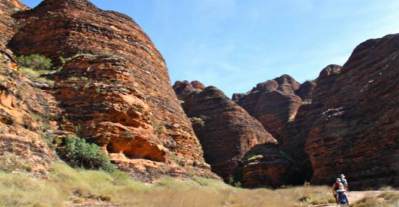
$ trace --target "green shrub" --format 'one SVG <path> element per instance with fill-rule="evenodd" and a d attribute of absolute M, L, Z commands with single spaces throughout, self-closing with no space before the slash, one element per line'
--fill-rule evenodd
<path fill-rule="evenodd" d="M 30 68 L 37 70 L 51 70 L 53 65 L 51 59 L 48 58 L 44 56 L 36 54 L 31 54 L 33 55 L 21 56 L 17 57 L 17 61 L 20 66 Z"/>
<path fill-rule="evenodd" d="M 96 144 L 87 143 L 85 139 L 77 137 L 70 136 L 64 140 L 63 145 L 57 149 L 57 153 L 60 157 L 62 159 L 66 162 L 73 167 L 83 168 L 90 169 L 99 169 L 111 172 L 115 170 L 115 166 L 111 163 L 107 156 L 101 150 Z"/>

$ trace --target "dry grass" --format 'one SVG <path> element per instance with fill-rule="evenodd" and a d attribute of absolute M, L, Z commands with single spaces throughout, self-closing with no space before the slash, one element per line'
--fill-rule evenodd
<path fill-rule="evenodd" d="M 319 205 L 322 204 L 335 203 L 335 199 L 332 194 L 332 192 L 330 188 L 326 186 L 314 186 L 306 185 L 303 187 L 294 187 L 283 189 L 277 190 L 277 192 L 282 193 L 280 194 L 287 195 L 295 199 L 295 201 L 299 201 L 301 202 L 299 206 Z"/>
<path fill-rule="evenodd" d="M 0 171 L 8 172 L 9 173 L 13 172 L 18 171 L 30 172 L 32 170 L 30 165 L 23 159 L 16 155 L 15 154 L 7 152 L 0 156 Z"/>
<path fill-rule="evenodd" d="M 398 207 L 399 205 L 399 193 L 387 192 L 386 192 L 376 197 L 371 197 L 363 199 L 360 201 L 350 206 L 353 207 Z"/>
<path fill-rule="evenodd" d="M 99 171 L 75 170 L 62 163 L 56 163 L 53 167 L 48 179 L 38 179 L 23 173 L 16 174 L 0 172 L 0 206 L 32 206 L 36 207 L 55 206 L 64 206 L 72 201 L 78 203 L 88 199 L 95 199 L 108 201 L 119 206 L 133 207 L 137 206 L 144 207 L 200 207 L 204 206 L 209 207 L 274 207 L 307 206 L 311 204 L 327 203 L 331 200 L 330 190 L 326 187 L 312 187 L 310 186 L 290 188 L 278 190 L 261 189 L 249 190 L 231 187 L 219 181 L 200 178 L 194 178 L 190 180 L 180 180 L 169 178 L 165 178 L 155 184 L 147 184 L 136 182 L 123 173 L 119 172 L 111 174 Z"/>

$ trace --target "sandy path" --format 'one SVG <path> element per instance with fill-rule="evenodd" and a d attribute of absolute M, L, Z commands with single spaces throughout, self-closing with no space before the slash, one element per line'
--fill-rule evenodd
<path fill-rule="evenodd" d="M 372 197 L 376 197 L 380 195 L 382 193 L 386 191 L 351 191 L 347 193 L 348 197 L 350 203 L 355 203 L 363 199 L 363 198 Z M 324 204 L 322 205 L 316 205 L 311 207 L 337 207 L 337 205 L 335 204 Z"/>

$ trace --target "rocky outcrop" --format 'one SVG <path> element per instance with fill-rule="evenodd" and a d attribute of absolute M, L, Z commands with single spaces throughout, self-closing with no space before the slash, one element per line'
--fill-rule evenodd
<path fill-rule="evenodd" d="M 399 144 L 397 136 L 399 127 L 398 117 L 399 93 L 399 35 L 392 35 L 367 41 L 358 46 L 344 66 L 328 65 L 316 80 L 300 84 L 287 75 L 259 84 L 246 94 L 235 94 L 232 101 L 214 87 L 206 87 L 199 82 L 177 82 L 174 88 L 181 101 L 180 103 L 171 87 L 165 62 L 151 41 L 138 25 L 127 16 L 114 12 L 100 10 L 86 0 L 45 0 L 36 8 L 29 10 L 16 0 L 0 0 L 0 124 L 0 168 L 14 171 L 23 170 L 39 175 L 44 175 L 55 157 L 47 142 L 71 132 L 98 144 L 119 167 L 138 179 L 150 182 L 164 175 L 185 177 L 194 175 L 216 178 L 205 162 L 203 156 L 212 166 L 212 170 L 227 180 L 232 176 L 240 175 L 239 179 L 245 187 L 278 186 L 288 184 L 298 184 L 310 179 L 315 184 L 326 184 L 332 182 L 339 172 L 347 174 L 353 188 L 387 185 L 399 186 Z M 17 67 L 13 52 L 19 55 L 40 54 L 51 57 L 59 70 L 44 77 L 31 77 Z M 182 104 L 190 119 L 185 114 L 180 105 Z"/>
<path fill-rule="evenodd" d="M 0 169 L 8 171 L 19 171 L 21 170 L 30 172 L 36 175 L 45 175 L 54 156 L 43 137 L 52 129 L 52 122 L 48 119 L 51 115 L 51 110 L 49 107 L 51 99 L 46 92 L 34 87 L 34 83 L 17 71 L 14 64 L 10 64 L 9 54 L 4 54 L 0 52 Z"/>
<path fill-rule="evenodd" d="M 302 103 L 302 99 L 294 93 L 300 88 L 300 84 L 291 77 L 287 75 L 284 75 L 276 79 L 260 83 L 249 92 L 245 94 L 239 94 L 233 95 L 233 99 L 253 116 L 259 120 L 268 132 L 278 139 L 281 135 L 282 131 L 286 125 L 288 123 L 294 120 L 298 110 Z"/>
<path fill-rule="evenodd" d="M 300 170 L 296 165 L 294 160 L 288 156 L 285 152 L 282 151 L 278 145 L 270 144 L 265 144 L 263 145 L 258 145 L 254 147 L 244 156 L 241 169 L 240 168 L 239 173 L 240 181 L 243 187 L 255 188 L 258 187 L 279 187 L 283 185 L 288 185 L 299 184 L 302 182 L 297 176 Z"/>
<path fill-rule="evenodd" d="M 18 20 L 20 28 L 8 45 L 17 55 L 41 54 L 51 58 L 55 64 L 63 68 L 54 75 L 55 83 L 52 91 L 62 112 L 58 116 L 58 122 L 60 129 L 77 134 L 98 144 L 108 153 L 122 169 L 140 160 L 144 163 L 154 163 L 146 166 L 177 165 L 180 170 L 180 174 L 216 177 L 204 161 L 201 147 L 192 129 L 191 123 L 184 113 L 171 87 L 166 65 L 161 55 L 147 36 L 133 20 L 126 16 L 116 12 L 100 10 L 86 0 L 45 0 L 37 8 L 14 15 Z M 173 168 L 166 168 L 157 173 L 148 173 L 132 170 L 136 177 L 143 177 L 147 180 L 155 179 Z"/>
<path fill-rule="evenodd" d="M 319 112 L 315 111 L 313 107 L 321 104 L 313 100 L 315 96 L 319 95 L 315 93 L 321 93 L 329 89 L 334 83 L 337 76 L 340 72 L 342 67 L 337 65 L 329 65 L 322 70 L 318 78 L 313 81 L 308 81 L 302 84 L 296 93 L 303 98 L 303 102 L 296 115 L 295 121 L 288 123 L 283 130 L 279 141 L 281 150 L 291 157 L 296 166 L 299 170 L 295 176 L 298 180 L 298 183 L 307 181 L 310 182 L 313 175 L 313 171 L 309 156 L 305 151 L 307 137 L 314 121 L 309 117 L 317 117 Z M 320 94 L 320 96 L 324 96 L 327 94 Z"/>
<path fill-rule="evenodd" d="M 28 8 L 17 0 L 1 0 L 0 3 L 0 35 L 1 33 L 0 40 L 0 49 L 3 50 L 6 48 L 5 46 L 7 43 L 12 37 L 17 29 L 15 25 L 16 22 L 12 16 L 15 12 L 22 11 L 27 9 Z"/>
<path fill-rule="evenodd" d="M 318 184 L 331 182 L 338 173 L 344 173 L 348 175 L 353 187 L 390 185 L 399 186 L 399 158 L 395 155 L 399 155 L 399 143 L 396 135 L 399 129 L 399 123 L 396 118 L 399 114 L 397 107 L 399 103 L 398 94 L 399 84 L 398 80 L 399 74 L 398 68 L 399 64 L 399 35 L 390 35 L 383 38 L 370 40 L 361 44 L 356 48 L 346 64 L 342 68 L 331 66 L 323 70 L 317 82 L 313 97 L 313 102 L 306 110 L 302 119 L 308 126 L 305 141 L 305 149 L 310 158 L 313 170 L 313 183 Z"/>
<path fill-rule="evenodd" d="M 305 179 L 311 179 L 313 184 L 322 184 L 331 183 L 338 174 L 345 173 L 349 178 L 352 188 L 375 187 L 387 185 L 398 186 L 398 160 L 395 155 L 399 153 L 399 145 L 396 136 L 398 123 L 395 119 L 399 113 L 396 107 L 398 103 L 397 98 L 398 84 L 396 80 L 399 75 L 398 67 L 399 63 L 397 58 L 399 53 L 399 35 L 390 35 L 383 38 L 366 41 L 357 47 L 347 62 L 344 66 L 330 65 L 323 69 L 316 81 L 311 104 L 303 105 L 300 109 L 294 122 L 288 125 L 281 138 L 282 149 L 290 154 L 301 167 Z"/>
<path fill-rule="evenodd" d="M 302 84 L 301 84 L 299 89 L 296 91 L 294 92 L 302 99 L 303 103 L 304 104 L 311 104 L 314 91 L 316 87 L 317 86 L 316 81 L 307 81 Z"/>
<path fill-rule="evenodd" d="M 398 123 L 394 120 L 399 110 L 396 110 L 398 85 L 396 80 L 399 75 L 398 67 L 399 41 L 399 35 L 390 35 L 383 38 L 366 41 L 356 48 L 352 55 L 344 66 L 330 65 L 323 69 L 316 80 L 306 82 L 299 86 L 289 81 L 285 81 L 284 87 L 279 87 L 277 80 L 264 82 L 260 84 L 247 94 L 234 94 L 234 99 L 262 122 L 266 129 L 271 126 L 279 130 L 271 131 L 280 142 L 279 150 L 291 157 L 296 170 L 294 176 L 303 181 L 310 180 L 315 184 L 327 184 L 334 181 L 335 177 L 341 173 L 347 174 L 351 182 L 353 188 L 389 185 L 398 186 L 398 160 L 396 156 L 391 156 L 398 154 L 399 146 L 395 136 Z M 277 176 L 267 176 L 265 172 L 268 167 L 253 167 L 249 164 L 244 164 L 243 182 L 249 183 L 262 183 L 255 179 L 261 177 L 279 177 Z M 293 104 L 283 104 L 274 100 L 270 95 L 277 92 L 286 96 L 296 96 L 304 101 L 300 104 L 296 104 L 295 110 L 291 110 Z M 296 119 L 276 118 L 275 114 L 282 111 L 291 115 Z M 263 182 L 272 184 L 276 182 L 271 179 Z M 263 118 L 270 114 L 274 114 L 274 118 Z M 277 154 L 270 150 L 266 150 L 266 154 Z M 297 109 L 297 113 L 290 113 Z M 259 161 L 254 161 L 259 166 Z"/>
<path fill-rule="evenodd" d="M 12 36 L 16 30 L 15 20 L 11 17 L 15 12 L 26 9 L 24 5 L 17 1 L 11 0 L 2 0 L 0 3 L 0 102 L 0 170 L 11 171 L 27 171 L 37 175 L 45 175 L 54 156 L 52 152 L 47 145 L 46 141 L 41 137 L 51 129 L 51 123 L 45 118 L 51 116 L 51 110 L 49 110 L 50 100 L 48 94 L 41 90 L 34 87 L 34 83 L 18 71 L 14 59 L 12 52 L 6 48 L 6 43 Z"/>
<path fill-rule="evenodd" d="M 113 153 L 124 154 L 126 157 L 134 159 L 147 159 L 161 162 L 165 162 L 168 150 L 163 146 L 161 141 L 155 133 L 155 129 L 153 128 L 149 106 L 143 101 L 144 95 L 137 91 L 133 84 L 136 80 L 129 74 L 129 68 L 132 67 L 125 59 L 115 57 L 90 55 L 76 57 L 66 63 L 61 71 L 56 75 L 55 88 L 57 99 L 62 101 L 60 105 L 64 110 L 65 120 L 63 124 L 64 129 L 71 131 L 75 131 L 80 137 L 89 137 L 102 147 L 109 153 Z"/>
<path fill-rule="evenodd" d="M 242 158 L 250 149 L 256 145 L 266 143 L 276 143 L 276 141 L 262 126 L 257 120 L 253 118 L 242 108 L 225 96 L 221 91 L 214 87 L 209 87 L 203 88 L 203 85 L 197 82 L 178 82 L 173 86 L 179 98 L 181 98 L 183 107 L 189 117 L 191 118 L 195 132 L 199 138 L 205 154 L 205 159 L 211 166 L 213 171 L 228 181 L 232 177 Z"/>

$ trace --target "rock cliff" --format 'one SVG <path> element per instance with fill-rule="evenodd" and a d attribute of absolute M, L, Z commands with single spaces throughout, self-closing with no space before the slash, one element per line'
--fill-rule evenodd
<path fill-rule="evenodd" d="M 16 24 L 16 22 L 12 16 L 15 12 L 22 11 L 27 9 L 28 8 L 17 0 L 3 0 L 1 1 L 0 2 L 0 35 L 1 33 L 0 40 L 0 47 L 3 51 L 5 48 L 5 46 L 12 37 L 14 34 L 17 28 L 15 24 Z"/>
<path fill-rule="evenodd" d="M 398 116 L 396 111 L 398 86 L 397 78 L 399 74 L 398 68 L 399 40 L 399 35 L 395 34 L 378 39 L 368 40 L 358 46 L 344 66 L 330 65 L 323 69 L 313 85 L 311 101 L 300 108 L 295 120 L 286 127 L 280 140 L 283 150 L 289 153 L 302 168 L 304 179 L 311 179 L 312 183 L 317 184 L 331 183 L 338 174 L 345 173 L 351 182 L 352 188 L 378 187 L 386 185 L 398 186 L 398 161 L 397 157 L 399 150 L 398 140 L 395 136 L 398 128 L 398 123 L 394 118 Z"/>
<path fill-rule="evenodd" d="M 353 188 L 374 187 L 385 185 L 399 186 L 399 122 L 397 118 L 399 114 L 399 34 L 366 41 L 358 46 L 344 66 L 330 65 L 323 69 L 317 79 L 300 84 L 288 75 L 261 83 L 245 94 L 234 94 L 232 101 L 215 87 L 206 87 L 200 82 L 177 82 L 172 89 L 165 61 L 150 39 L 131 18 L 119 13 L 99 9 L 87 0 L 46 0 L 34 9 L 29 9 L 16 0 L 0 0 L 0 169 L 4 168 L 28 171 L 36 175 L 44 175 L 53 160 L 57 159 L 48 143 L 56 141 L 57 137 L 75 134 L 99 145 L 119 168 L 144 181 L 152 181 L 164 175 L 179 176 L 190 176 L 194 175 L 217 178 L 205 161 L 211 164 L 212 170 L 226 180 L 238 176 L 244 187 L 277 186 L 288 184 L 298 184 L 310 179 L 315 184 L 330 184 L 339 173 L 346 173 Z M 51 58 L 58 69 L 46 74 L 35 74 L 17 65 L 15 55 L 40 54 Z"/>
<path fill-rule="evenodd" d="M 7 170 L 27 171 L 37 175 L 45 175 L 50 164 L 54 157 L 53 153 L 48 147 L 46 141 L 43 137 L 51 127 L 51 123 L 43 117 L 51 116 L 51 111 L 50 107 L 51 97 L 46 92 L 34 87 L 34 83 L 18 71 L 14 59 L 12 52 L 6 48 L 6 44 L 13 35 L 16 30 L 15 20 L 11 16 L 16 12 L 27 8 L 17 1 L 0 1 L 0 2 L 0 106 L 0 169 Z"/>
<path fill-rule="evenodd" d="M 55 116 L 56 128 L 64 133 L 73 133 L 99 145 L 119 167 L 128 171 L 137 178 L 150 181 L 163 175 L 182 176 L 196 175 L 210 177 L 215 177 L 203 158 L 203 152 L 189 120 L 184 113 L 171 86 L 166 65 L 161 55 L 149 38 L 131 18 L 119 13 L 99 9 L 87 0 L 44 0 L 37 8 L 16 13 L 11 23 L 17 23 L 18 29 L 14 35 L 10 34 L 4 42 L 11 38 L 7 45 L 18 55 L 40 54 L 51 58 L 60 70 L 50 76 L 54 81 L 53 86 L 47 86 L 48 93 L 52 97 L 58 112 Z"/>
<path fill-rule="evenodd" d="M 308 108 L 304 120 L 309 126 L 305 141 L 305 151 L 309 155 L 313 170 L 312 182 L 316 184 L 331 182 L 337 173 L 346 173 L 351 181 L 353 187 L 364 187 L 388 185 L 399 186 L 399 141 L 397 137 L 399 126 L 397 119 L 399 112 L 397 107 L 399 103 L 398 94 L 399 84 L 398 80 L 399 74 L 399 35 L 395 34 L 378 39 L 368 40 L 358 46 L 342 69 L 335 66 L 331 66 L 323 70 L 317 82 L 317 86 L 314 92 L 312 105 Z"/>
<path fill-rule="evenodd" d="M 396 105 L 397 107 L 398 74 L 399 35 L 395 34 L 378 39 L 368 40 L 358 46 L 344 66 L 330 65 L 323 69 L 317 79 L 299 85 L 286 76 L 259 84 L 247 94 L 236 94 L 232 97 L 252 115 L 261 121 L 265 128 L 271 131 L 274 136 L 279 140 L 280 145 L 278 149 L 267 149 L 263 154 L 259 151 L 253 156 L 258 164 L 262 156 L 267 154 L 279 161 L 279 156 L 273 156 L 279 150 L 288 156 L 294 165 L 296 182 L 310 180 L 315 184 L 327 184 L 333 182 L 335 177 L 341 173 L 347 174 L 351 182 L 353 188 L 372 187 L 387 185 L 398 186 L 398 160 L 397 156 L 399 148 L 398 141 L 396 137 L 398 126 Z M 243 181 L 275 184 L 277 180 L 260 181 L 259 177 L 263 177 L 262 172 L 267 171 L 268 167 L 260 167 L 251 170 L 251 165 L 247 164 L 250 173 L 243 171 Z"/>
<path fill-rule="evenodd" d="M 313 174 L 313 170 L 308 153 L 305 152 L 306 142 L 309 132 L 313 125 L 313 120 L 309 117 L 317 117 L 319 112 L 315 110 L 315 106 L 319 106 L 318 100 L 314 101 L 314 97 L 318 95 L 314 93 L 321 93 L 320 96 L 324 96 L 327 94 L 322 94 L 332 86 L 335 84 L 335 79 L 343 67 L 336 65 L 329 65 L 322 70 L 319 76 L 316 80 L 303 83 L 297 92 L 297 94 L 304 98 L 303 104 L 299 109 L 296 116 L 295 121 L 288 123 L 285 127 L 280 138 L 281 149 L 291 157 L 296 165 L 300 170 L 296 177 L 303 182 L 307 181 L 311 181 Z"/>
<path fill-rule="evenodd" d="M 225 96 L 223 92 L 214 87 L 204 87 L 200 82 L 190 82 L 175 82 L 174 88 L 178 96 L 182 101 L 183 108 L 192 121 L 195 132 L 199 138 L 205 153 L 205 159 L 211 166 L 213 171 L 228 181 L 233 176 L 235 171 L 245 154 L 253 147 L 259 144 L 268 143 L 276 143 L 276 141 L 262 126 L 259 122 L 248 114 L 245 110 Z"/>

